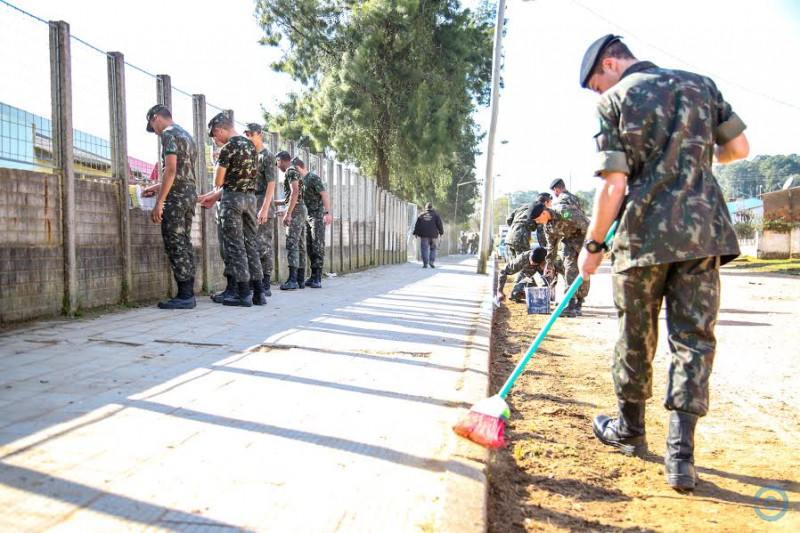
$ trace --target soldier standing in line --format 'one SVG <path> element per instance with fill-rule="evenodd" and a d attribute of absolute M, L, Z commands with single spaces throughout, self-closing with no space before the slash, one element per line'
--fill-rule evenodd
<path fill-rule="evenodd" d="M 197 200 L 207 209 L 219 200 L 226 265 L 226 270 L 236 277 L 237 294 L 224 297 L 222 304 L 229 306 L 239 306 L 266 305 L 267 301 L 263 289 L 263 274 L 256 246 L 257 219 L 255 189 L 258 176 L 258 157 L 253 143 L 235 131 L 232 120 L 223 112 L 212 118 L 208 125 L 208 134 L 218 145 L 222 145 L 215 174 L 215 189 Z"/>
<path fill-rule="evenodd" d="M 330 200 L 321 178 L 316 174 L 306 169 L 305 163 L 296 157 L 293 162 L 302 177 L 303 183 L 304 200 L 307 211 L 307 220 L 305 228 L 306 234 L 306 247 L 312 272 L 305 285 L 311 288 L 321 288 L 321 279 L 324 262 L 325 244 L 325 226 L 330 225 L 332 221 L 332 216 L 330 212 Z"/>
<path fill-rule="evenodd" d="M 271 274 L 274 269 L 274 237 L 273 232 L 276 215 L 273 200 L 276 181 L 272 156 L 264 145 L 262 127 L 256 123 L 248 123 L 245 135 L 254 145 L 257 152 L 258 162 L 258 177 L 255 190 L 258 213 L 257 248 L 262 267 L 263 277 L 263 287 L 266 296 L 271 296 Z"/>
<path fill-rule="evenodd" d="M 280 290 L 293 290 L 301 288 L 299 283 L 305 283 L 300 277 L 301 256 L 303 260 L 302 265 L 305 266 L 305 244 L 304 230 L 307 217 L 307 212 L 304 200 L 302 177 L 296 168 L 291 165 L 291 155 L 285 151 L 281 151 L 276 156 L 276 164 L 280 170 L 284 172 L 284 199 L 276 202 L 276 204 L 287 206 L 283 213 L 284 218 L 283 223 L 286 229 L 286 248 L 289 271 L 288 279 L 280 286 Z"/>
<path fill-rule="evenodd" d="M 712 172 L 712 162 L 727 163 L 748 156 L 750 146 L 744 134 L 745 124 L 734 112 L 710 78 L 689 72 L 659 68 L 653 63 L 636 59 L 618 35 L 605 35 L 590 46 L 584 57 L 580 75 L 580 85 L 602 95 L 598 104 L 601 131 L 595 136 L 598 153 L 596 172 L 603 180 L 596 192 L 593 215 L 579 263 L 585 277 L 595 273 L 602 260 L 605 234 L 616 218 L 620 223 L 613 244 L 612 284 L 620 325 L 612 366 L 618 409 L 618 417 L 597 416 L 592 425 L 596 437 L 604 444 L 616 447 L 626 454 L 643 456 L 647 449 L 645 434 L 645 404 L 652 394 L 652 363 L 655 353 L 661 304 L 666 299 L 666 319 L 671 357 L 668 385 L 664 405 L 670 412 L 664 467 L 668 485 L 678 491 L 694 489 L 698 480 L 694 460 L 694 434 L 698 418 L 707 414 L 709 403 L 709 381 L 716 349 L 714 330 L 720 303 L 719 268 L 741 252 L 720 187 Z"/>
<path fill-rule="evenodd" d="M 548 208 L 541 204 L 537 204 L 534 208 L 535 221 L 539 224 L 544 224 L 547 243 L 547 258 L 546 275 L 550 280 L 556 275 L 555 264 L 558 254 L 558 246 L 560 241 L 564 240 L 563 253 L 563 262 L 566 273 L 565 280 L 568 288 L 580 274 L 577 263 L 578 254 L 583 245 L 589 221 L 583 212 L 573 208 L 568 204 L 557 204 L 552 208 Z M 589 291 L 589 282 L 587 278 L 581 285 L 562 314 L 567 317 L 582 316 L 582 304 Z"/>
<path fill-rule="evenodd" d="M 512 259 L 522 253 L 531 249 L 531 245 L 530 240 L 532 231 L 535 230 L 536 224 L 529 216 L 530 204 L 524 204 L 516 209 L 507 219 L 507 223 L 510 227 L 506 237 L 506 244 Z"/>
<path fill-rule="evenodd" d="M 195 141 L 188 132 L 173 122 L 171 113 L 164 105 L 158 104 L 147 111 L 147 131 L 159 135 L 163 147 L 161 161 L 163 179 L 161 183 L 150 186 L 143 191 L 142 196 L 150 196 L 159 195 L 151 216 L 154 223 L 160 223 L 166 253 L 178 287 L 177 295 L 170 300 L 157 304 L 160 309 L 193 309 L 196 305 L 194 293 L 195 271 L 195 260 L 193 246 L 191 240 L 191 230 L 197 198 L 194 164 L 197 158 L 197 149 Z"/>

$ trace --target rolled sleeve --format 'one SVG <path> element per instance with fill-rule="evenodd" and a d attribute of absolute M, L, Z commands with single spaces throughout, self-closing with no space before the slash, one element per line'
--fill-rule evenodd
<path fill-rule="evenodd" d="M 624 152 L 614 151 L 602 151 L 597 153 L 597 159 L 595 167 L 595 175 L 599 176 L 601 172 L 621 172 L 630 175 L 630 168 L 628 164 L 626 155 Z"/>
<path fill-rule="evenodd" d="M 716 129 L 715 133 L 716 143 L 720 145 L 726 144 L 743 133 L 746 128 L 745 124 L 739 116 L 734 113 L 732 113 L 729 119 L 719 124 Z"/>

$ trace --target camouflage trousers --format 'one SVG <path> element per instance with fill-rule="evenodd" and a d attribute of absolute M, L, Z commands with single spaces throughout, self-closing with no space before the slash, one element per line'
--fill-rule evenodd
<path fill-rule="evenodd" d="M 257 232 L 257 249 L 261 264 L 264 277 L 270 276 L 274 271 L 274 235 L 275 217 L 267 218 L 266 224 L 259 224 Z M 256 203 L 260 211 L 264 201 L 266 193 L 256 195 Z"/>
<path fill-rule="evenodd" d="M 703 417 L 707 413 L 709 404 L 709 379 L 712 369 L 716 346 L 714 330 L 720 302 L 719 257 L 710 257 L 676 263 L 629 269 L 612 275 L 614 298 L 619 318 L 619 334 L 612 363 L 612 370 L 617 398 L 630 402 L 642 402 L 652 396 L 652 363 L 657 346 L 658 320 L 663 299 L 667 302 L 666 321 L 671 358 L 668 374 L 668 383 L 664 404 L 667 409 L 683 411 Z"/>
<path fill-rule="evenodd" d="M 306 248 L 308 255 L 311 269 L 322 268 L 324 264 L 325 244 L 325 235 L 324 212 L 320 210 L 316 212 L 309 212 L 307 217 L 306 230 Z"/>
<path fill-rule="evenodd" d="M 223 256 L 226 265 L 225 273 L 232 276 L 239 282 L 246 282 L 252 279 L 263 279 L 261 264 L 256 247 L 257 220 L 256 209 L 256 199 L 254 193 L 228 191 L 224 189 L 220 203 L 220 214 L 222 238 Z"/>
<path fill-rule="evenodd" d="M 579 233 L 571 236 L 563 240 L 563 262 L 565 273 L 564 277 L 568 288 L 580 274 L 577 262 L 580 251 L 584 244 L 585 234 Z M 585 279 L 575 294 L 575 298 L 585 299 L 588 294 L 590 287 L 590 281 Z"/>
<path fill-rule="evenodd" d="M 304 204 L 296 204 L 293 210 L 290 226 L 286 227 L 286 247 L 288 266 L 296 268 L 304 275 L 306 263 L 305 259 L 306 249 L 305 228 L 307 217 L 307 211 Z"/>
<path fill-rule="evenodd" d="M 182 185 L 174 184 L 165 200 L 162 216 L 161 230 L 166 253 L 176 281 L 185 281 L 194 277 L 196 272 L 194 251 L 191 239 L 191 230 L 197 199 L 196 188 L 192 185 Z"/>

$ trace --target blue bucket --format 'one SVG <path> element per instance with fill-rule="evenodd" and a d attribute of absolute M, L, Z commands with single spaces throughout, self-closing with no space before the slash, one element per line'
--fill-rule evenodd
<path fill-rule="evenodd" d="M 526 296 L 527 310 L 528 314 L 550 314 L 550 287 L 526 287 Z"/>

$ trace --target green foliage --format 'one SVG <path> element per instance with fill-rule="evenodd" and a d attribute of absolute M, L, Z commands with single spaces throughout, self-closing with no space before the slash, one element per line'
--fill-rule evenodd
<path fill-rule="evenodd" d="M 540 191 L 532 190 L 526 191 L 517 191 L 508 194 L 509 205 L 511 210 L 512 211 L 521 205 L 535 201 Z"/>
<path fill-rule="evenodd" d="M 753 239 L 755 235 L 755 228 L 751 222 L 740 221 L 734 223 L 734 229 L 737 236 L 739 240 L 746 240 Z"/>
<path fill-rule="evenodd" d="M 768 230 L 779 233 L 788 233 L 795 227 L 800 227 L 800 222 L 786 220 L 783 216 L 771 219 L 764 219 L 761 224 L 762 229 Z"/>
<path fill-rule="evenodd" d="M 591 217 L 596 191 L 597 190 L 593 189 L 588 191 L 578 191 L 574 193 L 581 201 L 582 205 L 587 216 Z"/>
<path fill-rule="evenodd" d="M 758 155 L 751 161 L 744 160 L 716 167 L 715 174 L 724 192 L 726 200 L 732 200 L 756 196 L 763 193 L 779 190 L 788 177 L 794 176 L 796 181 L 800 183 L 800 156 L 796 154 L 789 155 Z"/>
<path fill-rule="evenodd" d="M 330 146 L 339 158 L 355 164 L 364 174 L 376 176 L 379 185 L 404 198 L 422 203 L 432 201 L 443 212 L 446 203 L 454 204 L 454 184 L 474 162 L 478 130 L 471 117 L 475 105 L 488 102 L 492 52 L 492 12 L 484 5 L 476 12 L 461 8 L 456 0 L 372 0 L 364 3 L 351 0 L 257 0 L 255 10 L 265 34 L 263 44 L 284 47 L 284 56 L 271 67 L 288 74 L 308 87 L 302 95 L 292 95 L 272 121 L 283 135 L 305 138 L 311 147 Z M 476 187 L 462 186 L 459 192 L 459 211 L 468 204 L 475 197 Z M 475 177 L 468 172 L 465 180 Z"/>

